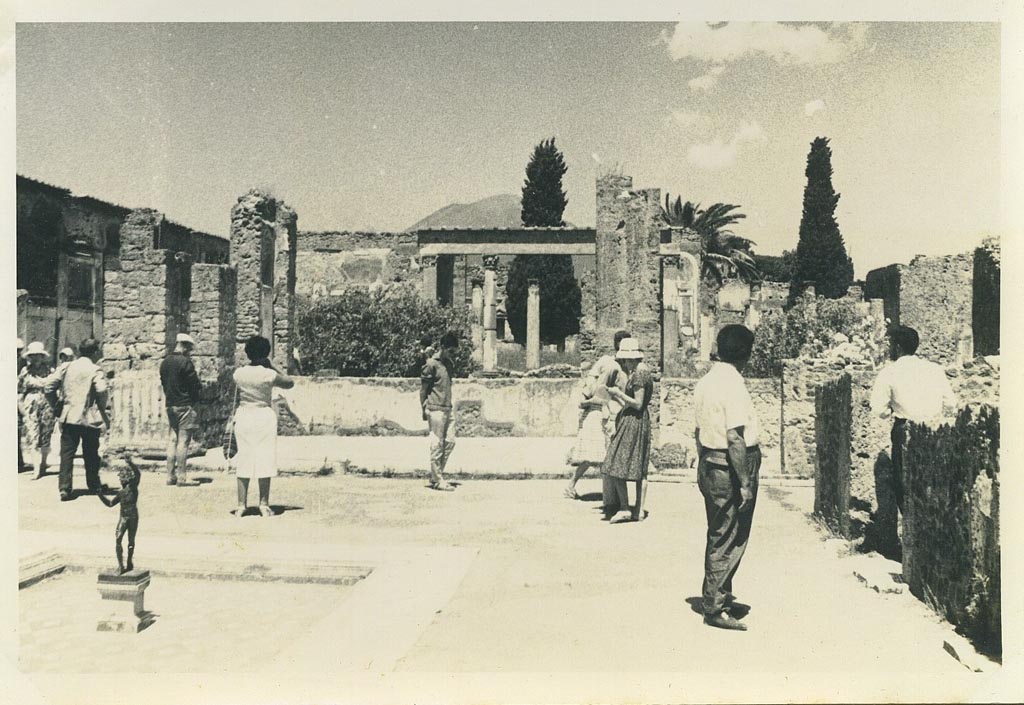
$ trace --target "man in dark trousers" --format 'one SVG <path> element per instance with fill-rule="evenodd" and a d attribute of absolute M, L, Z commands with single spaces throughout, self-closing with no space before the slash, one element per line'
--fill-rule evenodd
<path fill-rule="evenodd" d="M 726 325 L 717 336 L 717 361 L 695 387 L 695 410 L 698 453 L 698 484 L 705 501 L 708 528 L 705 555 L 705 575 L 702 588 L 704 622 L 710 626 L 734 630 L 746 630 L 746 626 L 734 617 L 739 611 L 732 590 L 732 581 L 747 546 L 757 494 L 761 455 L 759 447 L 759 423 L 741 373 L 750 357 L 755 334 L 741 325 Z"/>
<path fill-rule="evenodd" d="M 450 331 L 441 336 L 440 350 L 427 360 L 421 371 L 421 382 L 420 401 L 423 419 L 428 423 L 430 439 L 430 479 L 427 486 L 436 490 L 449 492 L 454 490 L 453 486 L 445 480 L 444 471 L 448 460 L 454 448 L 452 414 L 452 356 L 460 344 L 457 335 Z"/>
<path fill-rule="evenodd" d="M 61 437 L 59 487 L 61 501 L 73 500 L 73 461 L 80 442 L 86 473 L 86 482 L 89 489 L 96 491 L 100 490 L 99 472 L 101 464 L 99 445 L 102 430 L 111 428 L 107 410 L 107 398 L 108 390 L 106 376 L 97 363 L 101 357 L 101 348 L 99 342 L 91 338 L 84 339 L 79 348 L 81 357 L 69 363 L 60 366 L 48 379 L 45 389 L 48 397 L 56 404 L 57 394 L 61 394 L 63 405 L 59 418 L 61 425 Z"/>
<path fill-rule="evenodd" d="M 190 355 L 195 343 L 190 335 L 182 333 L 177 335 L 175 348 L 161 363 L 160 374 L 170 429 L 167 450 L 167 485 L 187 485 L 187 460 L 189 444 L 198 425 L 197 407 L 200 396 L 201 385 Z"/>

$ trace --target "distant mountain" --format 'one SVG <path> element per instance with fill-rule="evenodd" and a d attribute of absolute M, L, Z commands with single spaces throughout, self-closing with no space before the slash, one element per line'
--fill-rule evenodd
<path fill-rule="evenodd" d="M 432 228 L 456 227 L 463 228 L 485 228 L 492 227 L 515 228 L 521 227 L 521 205 L 520 196 L 509 194 L 500 194 L 467 204 L 450 204 L 425 217 L 406 229 L 410 231 Z"/>

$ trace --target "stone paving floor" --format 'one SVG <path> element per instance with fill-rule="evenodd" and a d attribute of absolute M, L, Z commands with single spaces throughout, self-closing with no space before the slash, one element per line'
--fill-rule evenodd
<path fill-rule="evenodd" d="M 263 669 L 266 661 L 304 635 L 326 611 L 334 608 L 349 593 L 349 586 L 245 581 L 214 581 L 163 577 L 154 580 L 144 596 L 155 615 L 155 624 L 135 635 L 96 631 L 97 617 L 105 613 L 93 573 L 63 573 L 20 591 L 19 630 L 21 638 L 20 667 L 26 671 L 67 672 L 76 673 L 245 672 Z"/>
<path fill-rule="evenodd" d="M 851 697 L 893 699 L 909 687 L 919 700 L 972 699 L 991 691 L 993 674 L 972 674 L 942 649 L 949 628 L 912 595 L 883 595 L 864 588 L 853 575 L 854 559 L 842 556 L 809 517 L 814 487 L 765 487 L 757 505 L 752 542 L 736 580 L 737 595 L 751 606 L 746 634 L 706 628 L 692 605 L 701 587 L 704 512 L 700 494 L 693 482 L 652 482 L 646 522 L 612 527 L 598 518 L 599 479 L 588 477 L 580 484 L 581 502 L 562 499 L 563 480 L 463 481 L 454 493 L 432 492 L 420 480 L 373 478 L 345 475 L 279 477 L 273 483 L 271 503 L 280 513 L 271 518 L 233 516 L 235 480 L 225 473 L 196 473 L 201 482 L 191 487 L 167 487 L 158 473 L 143 474 L 137 565 L 159 560 L 161 554 L 214 540 L 224 556 L 278 547 L 265 555 L 306 560 L 354 560 L 397 551 L 423 556 L 415 570 L 381 583 L 380 604 L 360 603 L 359 610 L 292 640 L 289 653 L 317 670 L 303 685 L 330 694 L 340 683 L 359 682 L 360 673 L 339 680 L 341 671 L 373 671 L 373 664 L 389 663 L 389 683 L 407 673 L 425 683 L 437 672 L 454 674 L 554 672 L 559 674 L 676 673 L 667 683 L 695 684 L 674 700 L 700 699 L 699 693 L 728 693 L 751 681 L 761 684 L 760 699 L 786 700 L 786 683 L 825 677 L 831 688 L 802 698 L 807 702 L 844 701 Z M 58 503 L 55 477 L 33 482 L 25 473 L 18 478 L 22 556 L 83 542 L 101 551 L 110 544 L 116 513 L 89 496 Z M 335 652 L 343 639 L 334 639 L 360 616 L 363 635 L 405 622 L 394 642 L 396 658 L 367 662 Z M 177 627 L 170 616 L 179 597 L 157 590 L 156 579 L 147 594 L 147 607 L 165 616 L 137 638 L 140 652 Z M 183 580 L 182 590 L 199 590 L 191 604 L 222 605 L 237 587 Z M 30 614 L 44 584 L 23 590 L 25 632 L 46 632 L 55 618 Z M 194 651 L 159 652 L 155 647 L 148 657 L 165 673 L 193 668 Z M 610 690 L 593 691 L 600 679 L 573 679 L 557 686 L 587 685 L 588 701 L 616 700 L 632 693 L 626 679 Z M 262 675 L 274 678 L 278 642 L 263 640 L 248 647 L 254 661 L 270 664 Z M 285 610 L 307 625 L 316 597 L 303 586 Z M 402 606 L 427 592 L 436 597 L 428 615 Z M 46 670 L 54 661 L 32 656 L 42 636 L 36 633 L 22 657 Z M 80 643 L 67 639 L 62 648 L 75 652 L 91 648 L 92 636 Z M 721 674 L 718 690 L 699 690 L 710 674 Z M 223 668 L 245 670 L 246 658 L 232 655 Z M 254 598 L 242 598 L 255 636 Z M 222 639 L 206 625 L 193 639 Z M 86 580 L 79 589 L 95 595 L 95 585 Z M 366 684 L 374 694 L 385 680 Z M 342 605 L 357 599 L 358 584 Z M 39 673 L 34 684 L 51 683 Z"/>

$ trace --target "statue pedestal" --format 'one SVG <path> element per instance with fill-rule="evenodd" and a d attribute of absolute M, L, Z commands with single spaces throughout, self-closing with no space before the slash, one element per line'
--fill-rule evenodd
<path fill-rule="evenodd" d="M 126 573 L 121 574 L 114 570 L 100 572 L 96 583 L 102 599 L 102 606 L 110 611 L 108 615 L 98 621 L 97 631 L 127 632 L 138 633 L 153 623 L 153 615 L 144 609 L 144 593 L 150 582 L 150 571 L 135 569 Z"/>

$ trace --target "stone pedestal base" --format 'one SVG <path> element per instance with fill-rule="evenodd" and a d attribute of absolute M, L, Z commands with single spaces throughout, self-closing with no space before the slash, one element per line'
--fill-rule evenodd
<path fill-rule="evenodd" d="M 144 609 L 144 593 L 150 582 L 150 574 L 148 570 L 136 569 L 120 575 L 116 570 L 99 572 L 97 584 L 102 600 L 102 606 L 109 611 L 106 617 L 98 620 L 97 631 L 127 632 L 138 633 L 153 623 L 153 615 Z"/>

